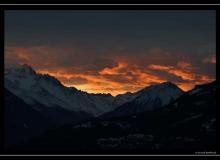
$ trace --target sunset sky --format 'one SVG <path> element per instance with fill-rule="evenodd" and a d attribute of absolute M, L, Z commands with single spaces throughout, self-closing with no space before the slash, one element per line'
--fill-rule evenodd
<path fill-rule="evenodd" d="M 154 10 L 150 11 L 85 11 L 42 11 L 5 11 L 5 64 L 6 68 L 19 64 L 30 64 L 38 73 L 47 73 L 54 76 L 67 86 L 73 86 L 78 89 L 92 93 L 110 93 L 114 95 L 126 92 L 134 92 L 152 84 L 170 81 L 174 83 L 186 91 L 191 89 L 197 84 L 203 84 L 215 80 L 216 74 L 216 12 L 211 10 L 197 11 L 184 10 L 186 11 L 158 11 Z"/>

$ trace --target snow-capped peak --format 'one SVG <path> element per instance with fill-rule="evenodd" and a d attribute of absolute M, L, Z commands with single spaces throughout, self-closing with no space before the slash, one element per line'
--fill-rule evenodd
<path fill-rule="evenodd" d="M 38 74 L 38 76 L 46 81 L 53 83 L 55 85 L 62 85 L 60 81 L 54 77 L 49 75 L 50 74 Z"/>
<path fill-rule="evenodd" d="M 173 87 L 178 87 L 176 85 L 171 82 L 164 82 L 158 85 L 162 86 Z"/>
<path fill-rule="evenodd" d="M 113 101 L 113 97 L 110 95 L 89 94 L 86 92 L 80 91 L 73 87 L 71 88 L 63 86 L 60 81 L 53 77 L 47 74 L 39 74 L 34 71 L 29 65 L 21 65 L 21 66 L 5 69 L 5 87 L 14 94 L 25 101 L 27 103 L 31 105 L 38 103 L 42 104 L 48 107 L 53 107 L 57 106 L 62 107 L 66 109 L 71 110 L 78 112 L 86 112 L 96 116 L 111 110 L 115 108 Z"/>
<path fill-rule="evenodd" d="M 166 83 L 162 83 L 149 86 L 141 90 L 131 94 L 120 95 L 116 96 L 116 101 L 117 99 L 121 100 L 118 102 L 125 102 L 113 111 L 103 115 L 103 116 L 112 117 L 117 116 L 115 117 L 130 115 L 146 111 L 154 110 L 159 108 L 164 107 L 181 96 L 184 92 L 175 85 L 170 82 L 164 82 Z"/>
<path fill-rule="evenodd" d="M 136 97 L 135 101 L 142 104 L 153 100 L 159 99 L 161 103 L 161 106 L 167 105 L 170 101 L 177 98 L 184 93 L 183 92 L 183 91 L 174 84 L 170 82 L 163 82 L 165 83 L 155 84 L 157 85 L 152 85 L 143 89 L 136 93 L 137 95 L 137 99 Z"/>
<path fill-rule="evenodd" d="M 176 99 L 182 92 L 178 87 L 173 84 L 169 82 L 163 83 L 157 85 L 153 85 L 145 88 L 135 93 L 128 93 L 120 95 L 114 97 L 110 94 L 91 94 L 78 90 L 75 88 L 66 87 L 58 80 L 56 78 L 46 74 L 46 75 L 36 73 L 29 65 L 24 64 L 20 66 L 12 68 L 6 70 L 5 75 L 5 88 L 29 104 L 35 104 L 36 102 L 44 105 L 50 107 L 58 106 L 67 109 L 79 112 L 81 111 L 85 112 L 98 116 L 106 112 L 112 111 L 117 107 L 126 103 L 134 100 L 138 104 L 142 104 L 146 105 L 151 106 L 152 102 L 157 101 L 161 106 L 169 103 L 172 99 Z"/>
<path fill-rule="evenodd" d="M 148 91 L 149 89 L 153 90 L 158 89 L 163 89 L 172 88 L 182 90 L 176 86 L 176 85 L 171 82 L 164 82 L 162 83 L 156 84 L 145 87 L 142 91 Z"/>
<path fill-rule="evenodd" d="M 24 65 L 15 66 L 10 68 L 5 69 L 5 74 L 11 74 L 19 76 L 31 76 L 36 75 L 36 73 L 32 68 L 32 67 L 26 64 L 22 64 Z"/>
<path fill-rule="evenodd" d="M 114 103 L 119 106 L 123 104 L 133 100 L 136 96 L 136 94 L 135 93 L 127 92 L 123 94 L 118 94 L 115 98 Z"/>

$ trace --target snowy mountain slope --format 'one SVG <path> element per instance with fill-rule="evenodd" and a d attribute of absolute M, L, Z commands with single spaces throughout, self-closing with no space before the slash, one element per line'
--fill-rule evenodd
<path fill-rule="evenodd" d="M 114 97 L 109 94 L 91 94 L 78 90 L 73 87 L 66 87 L 61 84 L 57 79 L 49 75 L 38 74 L 29 66 L 25 64 L 20 66 L 12 68 L 5 69 L 5 87 L 14 94 L 25 101 L 28 104 L 33 105 L 37 104 L 41 104 L 48 107 L 61 107 L 67 110 L 78 112 L 85 112 L 91 114 L 96 117 L 109 112 L 115 110 L 114 113 L 120 114 L 130 114 L 138 112 L 142 112 L 146 110 L 151 110 L 167 105 L 171 101 L 175 99 L 183 93 L 178 87 L 171 83 L 167 82 L 160 84 L 147 87 L 137 92 L 133 93 L 127 93 L 119 95 Z"/>
<path fill-rule="evenodd" d="M 113 102 L 114 97 L 110 95 L 106 96 L 95 94 L 89 94 L 85 92 L 80 91 L 74 88 L 69 88 L 64 86 L 55 78 L 51 76 L 47 75 L 37 74 L 29 65 L 23 65 L 15 68 L 5 69 L 5 88 L 6 88 L 17 96 L 24 100 L 27 104 L 33 105 L 39 103 L 49 107 L 59 106 L 68 110 L 79 112 L 86 112 L 95 116 L 99 115 L 112 110 L 116 107 Z"/>
<path fill-rule="evenodd" d="M 137 94 L 129 92 L 128 92 L 124 94 L 120 94 L 115 97 L 114 101 L 115 105 L 119 106 L 123 104 L 133 100 L 137 95 Z"/>
<path fill-rule="evenodd" d="M 5 116 L 5 131 L 6 135 L 5 143 L 8 147 L 25 141 L 32 137 L 40 134 L 48 130 L 61 126 L 65 124 L 72 124 L 77 123 L 83 120 L 87 120 L 93 117 L 91 115 L 84 112 L 76 112 L 69 110 L 63 108 L 58 106 L 50 107 L 45 106 L 39 103 L 36 103 L 32 105 L 25 103 L 23 100 L 12 93 L 8 90 L 6 88 L 4 92 L 5 106 L 4 114 Z"/>
<path fill-rule="evenodd" d="M 145 104 L 145 105 L 149 103 L 149 100 L 152 101 L 156 99 L 158 99 L 159 100 L 161 104 L 160 105 L 161 107 L 166 105 L 170 103 L 171 101 L 176 99 L 183 94 L 183 91 L 175 85 L 170 82 L 165 82 L 157 85 L 153 85 L 145 88 L 137 93 L 137 98 L 135 98 L 135 102 L 138 104 Z M 148 109 L 150 110 L 155 108 L 150 108 L 148 105 Z"/>
<path fill-rule="evenodd" d="M 105 114 L 100 117 L 106 118 L 105 117 L 123 116 L 137 113 L 142 112 L 149 110 L 154 110 L 158 108 L 163 107 L 167 105 L 171 102 L 179 97 L 183 94 L 183 91 L 180 89 L 175 85 L 169 82 L 165 82 L 160 84 L 147 87 L 133 94 L 130 98 L 130 100 L 118 107 L 113 111 Z"/>

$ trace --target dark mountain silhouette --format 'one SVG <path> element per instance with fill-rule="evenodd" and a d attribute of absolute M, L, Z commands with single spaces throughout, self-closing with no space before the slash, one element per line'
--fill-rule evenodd
<path fill-rule="evenodd" d="M 5 121 L 5 145 L 8 146 L 14 145 L 22 142 L 23 141 L 27 140 L 33 136 L 35 136 L 39 134 L 48 129 L 56 127 L 55 123 L 49 119 L 45 118 L 41 113 L 35 110 L 34 109 L 19 98 L 6 89 L 5 90 L 5 107 L 4 111 Z"/>
<path fill-rule="evenodd" d="M 213 83 L 197 86 L 192 90 L 185 93 L 177 99 L 165 107 L 154 110 L 137 113 L 128 116 L 118 117 L 112 117 L 105 120 L 98 118 L 73 125 L 66 125 L 60 128 L 49 131 L 33 139 L 27 143 L 17 146 L 20 148 L 33 150 L 36 149 L 44 150 L 53 149 L 59 149 L 69 151 L 69 150 L 82 153 L 86 153 L 89 151 L 101 151 L 108 153 L 117 153 L 117 151 L 129 151 L 129 153 L 170 153 L 174 150 L 179 153 L 188 153 L 193 154 L 197 151 L 209 150 L 210 151 L 215 151 L 216 147 L 216 82 Z"/>
<path fill-rule="evenodd" d="M 55 128 L 62 125 L 71 123 L 72 124 L 79 122 L 79 121 L 91 118 L 90 114 L 84 113 L 77 113 L 72 111 L 68 111 L 60 107 L 52 107 L 54 108 L 47 107 L 41 104 L 30 105 L 26 104 L 23 100 L 19 98 L 12 93 L 6 89 L 5 90 L 5 132 L 6 137 L 5 142 L 7 146 L 13 145 L 19 143 L 20 143 L 49 129 Z"/>

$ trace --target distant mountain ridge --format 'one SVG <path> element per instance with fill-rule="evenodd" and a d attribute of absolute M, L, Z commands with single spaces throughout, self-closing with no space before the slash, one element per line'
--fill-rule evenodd
<path fill-rule="evenodd" d="M 6 88 L 17 96 L 24 100 L 27 103 L 32 105 L 37 102 L 42 104 L 48 107 L 59 106 L 68 110 L 79 112 L 86 112 L 95 116 L 97 116 L 105 112 L 109 111 L 115 107 L 112 103 L 114 98 L 111 96 L 99 96 L 95 94 L 89 94 L 85 92 L 80 91 L 75 88 L 71 87 L 71 88 L 63 86 L 55 77 L 48 75 L 37 74 L 30 66 L 26 65 L 21 66 L 16 68 L 7 69 L 5 73 L 5 88 Z"/>
<path fill-rule="evenodd" d="M 78 146 L 89 148 L 90 147 L 107 148 L 112 146 L 127 147 L 129 142 L 133 148 L 140 146 L 136 142 L 144 144 L 143 148 L 158 148 L 157 144 L 170 144 L 170 140 L 174 144 L 176 144 L 173 139 L 180 139 L 181 143 L 185 143 L 191 136 L 190 141 L 202 142 L 203 148 L 206 144 L 211 145 L 213 139 L 202 137 L 210 134 L 213 135 L 215 130 L 215 100 L 216 82 L 196 86 L 190 91 L 184 92 L 174 84 L 170 82 L 166 82 L 149 86 L 142 89 L 134 93 L 127 93 L 118 95 L 114 97 L 110 94 L 90 94 L 72 87 L 65 87 L 59 80 L 47 74 L 45 75 L 36 73 L 29 65 L 22 65 L 15 68 L 5 69 L 5 115 L 5 123 L 6 143 L 8 147 L 24 145 L 24 147 L 35 147 L 39 146 L 46 149 L 63 147 L 69 149 L 70 146 L 77 149 Z M 205 142 L 188 133 L 186 124 L 190 126 L 190 130 L 194 131 L 207 141 Z M 87 141 L 84 146 L 81 141 Z M 172 138 L 167 140 L 166 136 Z M 156 139 L 154 144 L 152 139 Z M 193 144 L 194 148 L 197 145 Z"/>
<path fill-rule="evenodd" d="M 39 103 L 45 106 L 50 107 L 58 106 L 63 108 L 69 110 L 76 112 L 85 112 L 92 115 L 96 117 L 108 112 L 115 110 L 117 107 L 132 101 L 132 100 L 136 99 L 135 102 L 142 105 L 143 109 L 140 109 L 140 111 L 147 109 L 154 109 L 154 107 L 158 107 L 163 106 L 169 102 L 170 100 L 166 93 L 163 91 L 164 89 L 170 92 L 170 96 L 174 99 L 178 97 L 182 92 L 178 87 L 173 84 L 169 82 L 160 84 L 154 86 L 147 87 L 135 93 L 128 93 L 119 95 L 114 97 L 110 94 L 91 94 L 78 90 L 73 87 L 66 87 L 62 85 L 60 81 L 53 77 L 47 74 L 37 74 L 29 65 L 25 64 L 14 68 L 10 68 L 5 70 L 5 87 L 14 94 L 24 100 L 28 104 L 33 105 Z M 149 94 L 156 94 L 158 93 L 153 93 L 156 88 L 160 89 L 156 92 L 161 92 L 160 95 L 161 96 L 153 95 L 158 97 L 158 101 L 151 102 Z M 158 105 L 151 104 L 151 107 L 149 107 L 150 103 L 162 103 Z M 176 89 L 175 93 L 173 91 Z"/>

